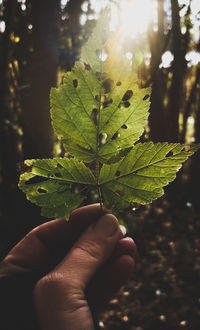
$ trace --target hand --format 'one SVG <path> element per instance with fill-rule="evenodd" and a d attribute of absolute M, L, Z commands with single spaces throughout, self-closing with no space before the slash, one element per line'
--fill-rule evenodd
<path fill-rule="evenodd" d="M 62 220 L 54 220 L 46 223 L 34 229 L 21 241 L 14 247 L 0 265 L 0 277 L 11 276 L 21 273 L 37 274 L 38 280 L 33 290 L 34 301 L 39 327 L 41 330 L 49 330 L 53 329 L 60 330 L 69 330 L 94 329 L 93 319 L 92 315 L 103 307 L 127 280 L 131 275 L 134 265 L 133 257 L 135 252 L 135 245 L 132 239 L 128 238 L 123 239 L 123 235 L 116 219 L 113 215 L 106 213 L 102 215 L 99 205 L 91 205 L 73 211 L 70 218 L 69 222 Z"/>

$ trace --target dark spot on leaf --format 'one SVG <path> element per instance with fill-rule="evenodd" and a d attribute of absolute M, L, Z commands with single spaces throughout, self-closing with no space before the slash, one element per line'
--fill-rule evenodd
<path fill-rule="evenodd" d="M 123 103 L 124 107 L 127 108 L 130 106 L 130 103 L 127 101 Z"/>
<path fill-rule="evenodd" d="M 124 194 L 124 191 L 122 190 L 116 190 L 116 193 L 121 196 L 125 195 Z"/>
<path fill-rule="evenodd" d="M 100 97 L 101 96 L 97 95 L 96 94 L 95 99 L 98 103 L 100 101 Z"/>
<path fill-rule="evenodd" d="M 106 121 L 105 125 L 106 123 L 106 126 L 109 122 L 110 121 Z"/>
<path fill-rule="evenodd" d="M 85 68 L 88 72 L 89 71 L 91 70 L 91 66 L 89 64 L 85 63 L 84 64 Z"/>
<path fill-rule="evenodd" d="M 48 180 L 49 179 L 41 176 L 36 176 L 34 177 L 24 183 L 27 185 L 32 184 L 38 184 L 44 182 Z"/>
<path fill-rule="evenodd" d="M 116 86 L 121 86 L 122 84 L 119 80 L 116 84 Z"/>
<path fill-rule="evenodd" d="M 58 163 L 57 166 L 57 168 L 63 168 L 61 164 Z"/>
<path fill-rule="evenodd" d="M 102 140 L 103 136 L 101 132 L 99 135 L 99 141 L 98 146 L 101 147 L 102 145 Z"/>
<path fill-rule="evenodd" d="M 101 72 L 96 72 L 96 76 L 98 80 L 101 80 Z"/>
<path fill-rule="evenodd" d="M 173 152 L 171 151 L 167 153 L 166 157 L 170 157 L 173 156 Z"/>
<path fill-rule="evenodd" d="M 118 176 L 120 176 L 120 172 L 121 171 L 117 170 L 115 175 Z"/>
<path fill-rule="evenodd" d="M 75 194 L 80 193 L 81 185 L 79 183 L 75 183 L 73 184 L 72 184 L 71 188 L 71 192 L 73 192 Z"/>
<path fill-rule="evenodd" d="M 148 99 L 150 96 L 149 94 L 146 94 L 143 98 L 144 101 Z"/>
<path fill-rule="evenodd" d="M 62 177 L 60 172 L 54 172 L 55 176 L 58 177 Z"/>
<path fill-rule="evenodd" d="M 114 83 L 113 80 L 109 79 L 107 79 L 103 81 L 102 86 L 104 89 L 105 93 L 110 93 L 113 83 Z"/>
<path fill-rule="evenodd" d="M 128 128 L 125 124 L 120 127 L 123 129 L 127 129 Z"/>
<path fill-rule="evenodd" d="M 107 99 L 104 103 L 103 101 L 103 108 L 105 108 L 109 106 L 111 104 L 112 104 L 113 101 L 112 98 L 108 100 Z"/>
<path fill-rule="evenodd" d="M 133 95 L 133 91 L 131 90 L 127 90 L 122 99 L 124 102 L 129 100 Z"/>
<path fill-rule="evenodd" d="M 97 125 L 97 121 L 98 109 L 94 108 L 92 111 L 92 115 L 91 115 L 93 123 L 96 125 Z"/>
<path fill-rule="evenodd" d="M 121 150 L 121 147 L 119 146 L 117 146 L 117 150 Z"/>
<path fill-rule="evenodd" d="M 106 80 L 107 74 L 106 72 L 103 72 L 101 77 L 103 81 L 105 78 Z"/>
<path fill-rule="evenodd" d="M 40 193 L 46 193 L 47 191 L 45 189 L 39 188 L 38 191 Z"/>
<path fill-rule="evenodd" d="M 118 132 L 116 132 L 111 138 L 111 140 L 116 140 L 118 136 Z"/>
<path fill-rule="evenodd" d="M 73 82 L 73 87 L 76 88 L 77 88 L 78 84 L 78 83 L 77 79 L 74 79 Z"/>

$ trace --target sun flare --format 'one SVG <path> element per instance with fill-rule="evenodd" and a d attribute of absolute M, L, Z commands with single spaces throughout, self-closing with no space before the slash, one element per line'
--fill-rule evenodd
<path fill-rule="evenodd" d="M 117 26 L 118 25 L 125 35 L 128 35 L 134 38 L 138 36 L 138 35 L 147 31 L 149 23 L 155 18 L 155 14 L 156 10 L 155 5 L 155 1 L 149 0 L 120 0 L 117 5 L 117 9 L 112 10 L 112 26 Z"/>

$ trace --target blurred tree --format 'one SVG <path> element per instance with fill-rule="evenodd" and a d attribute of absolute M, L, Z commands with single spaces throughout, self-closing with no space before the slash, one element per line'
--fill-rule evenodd
<path fill-rule="evenodd" d="M 174 59 L 172 63 L 172 75 L 171 84 L 169 90 L 169 95 L 167 111 L 168 119 L 168 142 L 179 142 L 179 114 L 180 114 L 183 102 L 185 96 L 184 91 L 184 79 L 186 74 L 187 66 L 187 62 L 185 58 L 188 48 L 190 39 L 189 34 L 190 25 L 187 25 L 187 30 L 184 36 L 181 32 L 180 8 L 179 6 L 178 0 L 171 0 L 172 18 L 172 28 L 171 49 Z M 189 4 L 187 15 L 191 14 L 190 13 L 190 6 Z"/>
<path fill-rule="evenodd" d="M 13 52 L 12 43 L 10 36 L 13 30 L 13 26 L 16 9 L 16 0 L 11 0 L 3 3 L 3 18 L 6 23 L 5 26 L 5 30 L 1 37 L 0 65 L 0 134 L 0 139 L 1 143 L 0 154 L 1 178 L 1 209 L 2 213 L 4 207 L 7 211 L 7 203 L 4 203 L 5 199 L 9 197 L 10 190 L 16 181 L 17 175 L 16 168 L 16 164 L 19 159 L 17 149 L 18 134 L 16 128 L 14 118 L 13 119 L 15 109 L 14 100 L 10 100 L 10 92 L 11 88 L 10 84 L 11 72 L 9 65 L 12 59 Z"/>
<path fill-rule="evenodd" d="M 23 144 L 24 158 L 36 158 L 49 157 L 52 155 L 53 143 L 53 137 L 49 112 L 49 98 L 50 88 L 57 85 L 58 52 L 59 46 L 59 40 L 60 0 L 43 0 L 45 1 L 34 0 L 30 1 L 31 7 L 31 22 L 32 26 L 31 43 L 31 49 L 29 45 L 29 60 L 28 65 L 21 64 L 20 70 L 22 79 L 22 84 L 26 86 L 21 92 L 22 119 L 23 137 Z"/>
<path fill-rule="evenodd" d="M 189 175 L 189 188 L 187 191 L 187 200 L 192 203 L 192 204 L 196 210 L 200 211 L 200 200 L 199 196 L 200 178 L 200 158 L 199 154 L 195 154 L 191 163 Z M 200 143 L 200 67 L 198 67 L 196 71 L 196 78 L 191 91 L 190 97 L 188 101 L 189 104 L 190 101 L 190 107 L 193 109 L 194 113 L 195 122 L 194 127 L 194 137 L 195 143 Z M 189 109 L 189 105 L 188 104 L 188 109 Z"/>
<path fill-rule="evenodd" d="M 153 30 L 153 24 L 151 21 L 149 32 L 149 45 L 151 54 L 150 71 L 150 80 L 152 84 L 152 90 L 150 112 L 149 120 L 150 132 L 150 138 L 155 142 L 162 141 L 166 141 L 166 116 L 163 102 L 166 85 L 166 80 L 162 72 L 159 67 L 161 61 L 162 55 L 166 49 L 169 37 L 169 32 L 165 36 L 164 29 L 165 12 L 164 9 L 164 0 L 158 0 L 157 10 L 158 22 L 158 29 L 155 33 Z"/>

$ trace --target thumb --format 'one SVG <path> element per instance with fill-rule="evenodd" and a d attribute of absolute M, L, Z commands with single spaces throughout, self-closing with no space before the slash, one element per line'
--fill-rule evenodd
<path fill-rule="evenodd" d="M 62 261 L 54 270 L 55 272 L 65 276 L 66 282 L 70 282 L 70 286 L 76 288 L 84 290 L 92 277 L 100 267 L 108 260 L 112 253 L 118 240 L 123 236 L 118 223 L 116 217 L 111 214 L 107 214 L 100 217 L 98 221 L 90 226 L 80 237 L 74 245 L 67 255 Z"/>
<path fill-rule="evenodd" d="M 87 230 L 81 235 L 67 255 L 57 266 L 57 267 L 38 282 L 34 291 L 35 304 L 38 318 L 41 329 L 67 329 L 71 330 L 80 329 L 94 329 L 93 324 L 92 316 L 85 298 L 84 292 L 87 285 L 90 280 L 97 271 L 106 261 L 111 255 L 117 242 L 122 236 L 117 220 L 112 214 L 105 214 L 98 221 L 89 226 Z"/>

